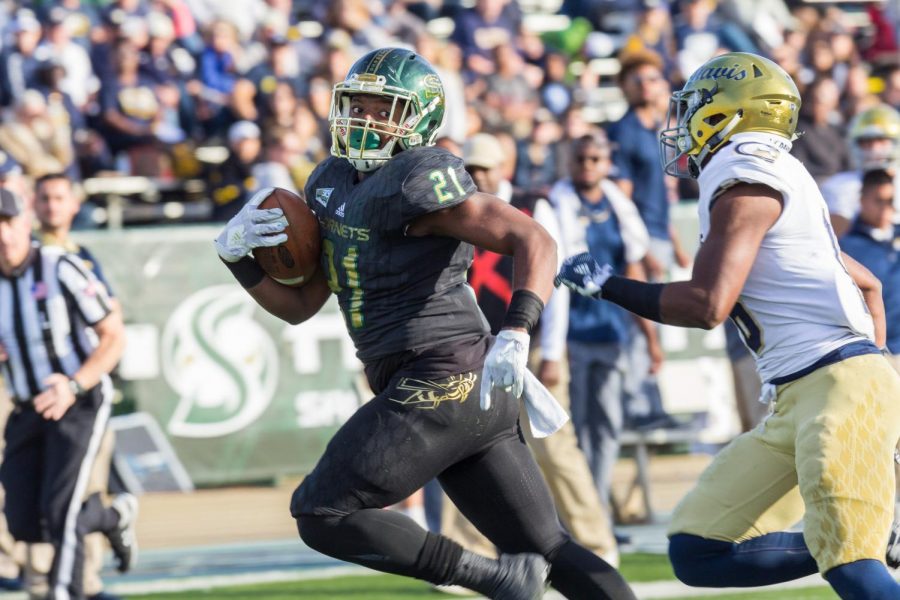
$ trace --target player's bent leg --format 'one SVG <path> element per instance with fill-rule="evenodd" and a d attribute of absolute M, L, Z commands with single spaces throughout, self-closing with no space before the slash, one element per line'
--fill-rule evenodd
<path fill-rule="evenodd" d="M 768 534 L 739 543 L 704 538 L 688 534 L 677 534 L 670 537 L 669 558 L 677 578 L 685 584 L 697 587 L 751 587 L 775 584 L 816 573 L 818 568 L 803 539 L 803 533 L 778 532 Z"/>
<path fill-rule="evenodd" d="M 447 538 L 425 531 L 407 516 L 381 509 L 409 495 L 456 461 L 495 439 L 500 432 L 515 428 L 517 403 L 503 403 L 487 414 L 480 411 L 474 384 L 477 374 L 464 374 L 429 382 L 397 378 L 387 390 L 361 408 L 334 436 L 316 467 L 294 494 L 290 508 L 302 539 L 313 548 L 325 554 L 390 573 L 416 577 L 433 583 L 462 585 L 493 598 L 513 600 L 540 598 L 547 564 L 540 555 L 523 555 L 492 560 L 466 551 Z M 447 390 L 447 398 L 415 393 L 415 385 L 424 385 L 424 391 Z"/>
<path fill-rule="evenodd" d="M 803 517 L 804 506 L 797 487 L 793 451 L 793 428 L 790 415 L 781 414 L 777 411 L 760 427 L 740 436 L 719 453 L 714 461 L 703 473 L 694 489 L 676 507 L 670 527 L 670 557 L 677 577 L 689 585 L 715 587 L 726 586 L 756 586 L 794 579 L 816 572 L 816 565 L 799 534 L 781 533 Z"/>
<path fill-rule="evenodd" d="M 452 466 L 441 474 L 440 480 L 449 497 L 454 501 L 466 517 L 504 553 L 537 552 L 550 562 L 549 582 L 567 598 L 584 598 L 625 600 L 634 598 L 633 592 L 615 569 L 593 553 L 572 541 L 561 526 L 548 489 L 530 452 L 517 432 L 510 431 L 505 437 L 488 447 L 482 452 Z"/>

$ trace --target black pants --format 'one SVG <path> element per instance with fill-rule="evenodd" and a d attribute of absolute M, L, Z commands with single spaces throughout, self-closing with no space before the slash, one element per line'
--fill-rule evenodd
<path fill-rule="evenodd" d="M 316 467 L 293 494 L 291 509 L 304 542 L 320 552 L 380 570 L 420 578 L 438 584 L 445 583 L 454 564 L 453 542 L 425 532 L 403 516 L 379 509 L 400 502 L 437 475 L 445 491 L 465 516 L 504 553 L 536 552 L 546 556 L 551 564 L 550 582 L 569 598 L 634 598 L 618 574 L 599 558 L 572 542 L 560 523 L 549 490 L 518 428 L 519 400 L 495 390 L 491 411 L 481 411 L 479 403 L 480 370 L 438 379 L 395 376 L 381 393 L 359 409 L 333 437 Z"/>
<path fill-rule="evenodd" d="M 109 509 L 103 509 L 95 496 L 88 503 L 83 501 L 93 463 L 110 415 L 110 402 L 104 400 L 99 386 L 77 399 L 75 403 L 59 421 L 46 420 L 34 410 L 30 403 L 17 406 L 9 418 L 5 432 L 6 445 L 0 472 L 0 479 L 6 491 L 5 511 L 11 535 L 17 540 L 30 543 L 49 542 L 54 546 L 54 560 L 50 575 L 50 597 L 57 600 L 80 599 L 84 597 L 82 589 L 83 567 L 83 535 L 100 530 L 109 523 Z"/>

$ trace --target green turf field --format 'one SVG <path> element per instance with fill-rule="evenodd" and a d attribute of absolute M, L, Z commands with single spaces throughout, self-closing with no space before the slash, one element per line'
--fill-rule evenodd
<path fill-rule="evenodd" d="M 407 578 L 375 575 L 371 576 L 349 576 L 333 579 L 277 583 L 176 593 L 141 596 L 128 596 L 133 600 L 185 600 L 197 598 L 232 600 L 276 600 L 299 598 L 306 600 L 332 600 L 336 599 L 359 600 L 449 600 L 455 597 L 436 593 L 427 584 Z M 634 583 L 674 579 L 666 556 L 648 554 L 623 555 L 621 571 L 627 580 Z M 793 589 L 776 592 L 756 592 L 748 594 L 726 594 L 715 596 L 704 596 L 703 600 L 834 600 L 838 597 L 828 589 L 824 588 Z M 697 600 L 690 596 L 676 600 Z"/>

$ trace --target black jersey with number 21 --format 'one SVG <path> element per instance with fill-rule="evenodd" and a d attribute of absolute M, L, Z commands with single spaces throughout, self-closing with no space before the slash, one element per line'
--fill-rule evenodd
<path fill-rule="evenodd" d="M 319 220 L 322 239 L 321 266 L 331 289 L 336 295 L 359 358 L 366 362 L 400 352 L 484 336 L 488 331 L 485 321 L 466 282 L 466 273 L 473 257 L 473 246 L 455 239 L 435 236 L 415 237 L 405 235 L 406 227 L 417 217 L 462 203 L 477 190 L 460 159 L 442 148 L 427 147 L 403 151 L 362 181 L 357 181 L 355 169 L 346 159 L 330 158 L 321 163 L 310 177 L 305 189 L 307 202 Z"/>

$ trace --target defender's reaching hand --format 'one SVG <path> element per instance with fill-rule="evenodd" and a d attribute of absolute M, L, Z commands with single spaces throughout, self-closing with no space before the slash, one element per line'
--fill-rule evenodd
<path fill-rule="evenodd" d="M 588 253 L 583 253 L 565 259 L 554 281 L 554 285 L 558 287 L 562 284 L 584 296 L 600 298 L 602 287 L 613 274 L 613 267 L 608 264 L 601 265 Z"/>

